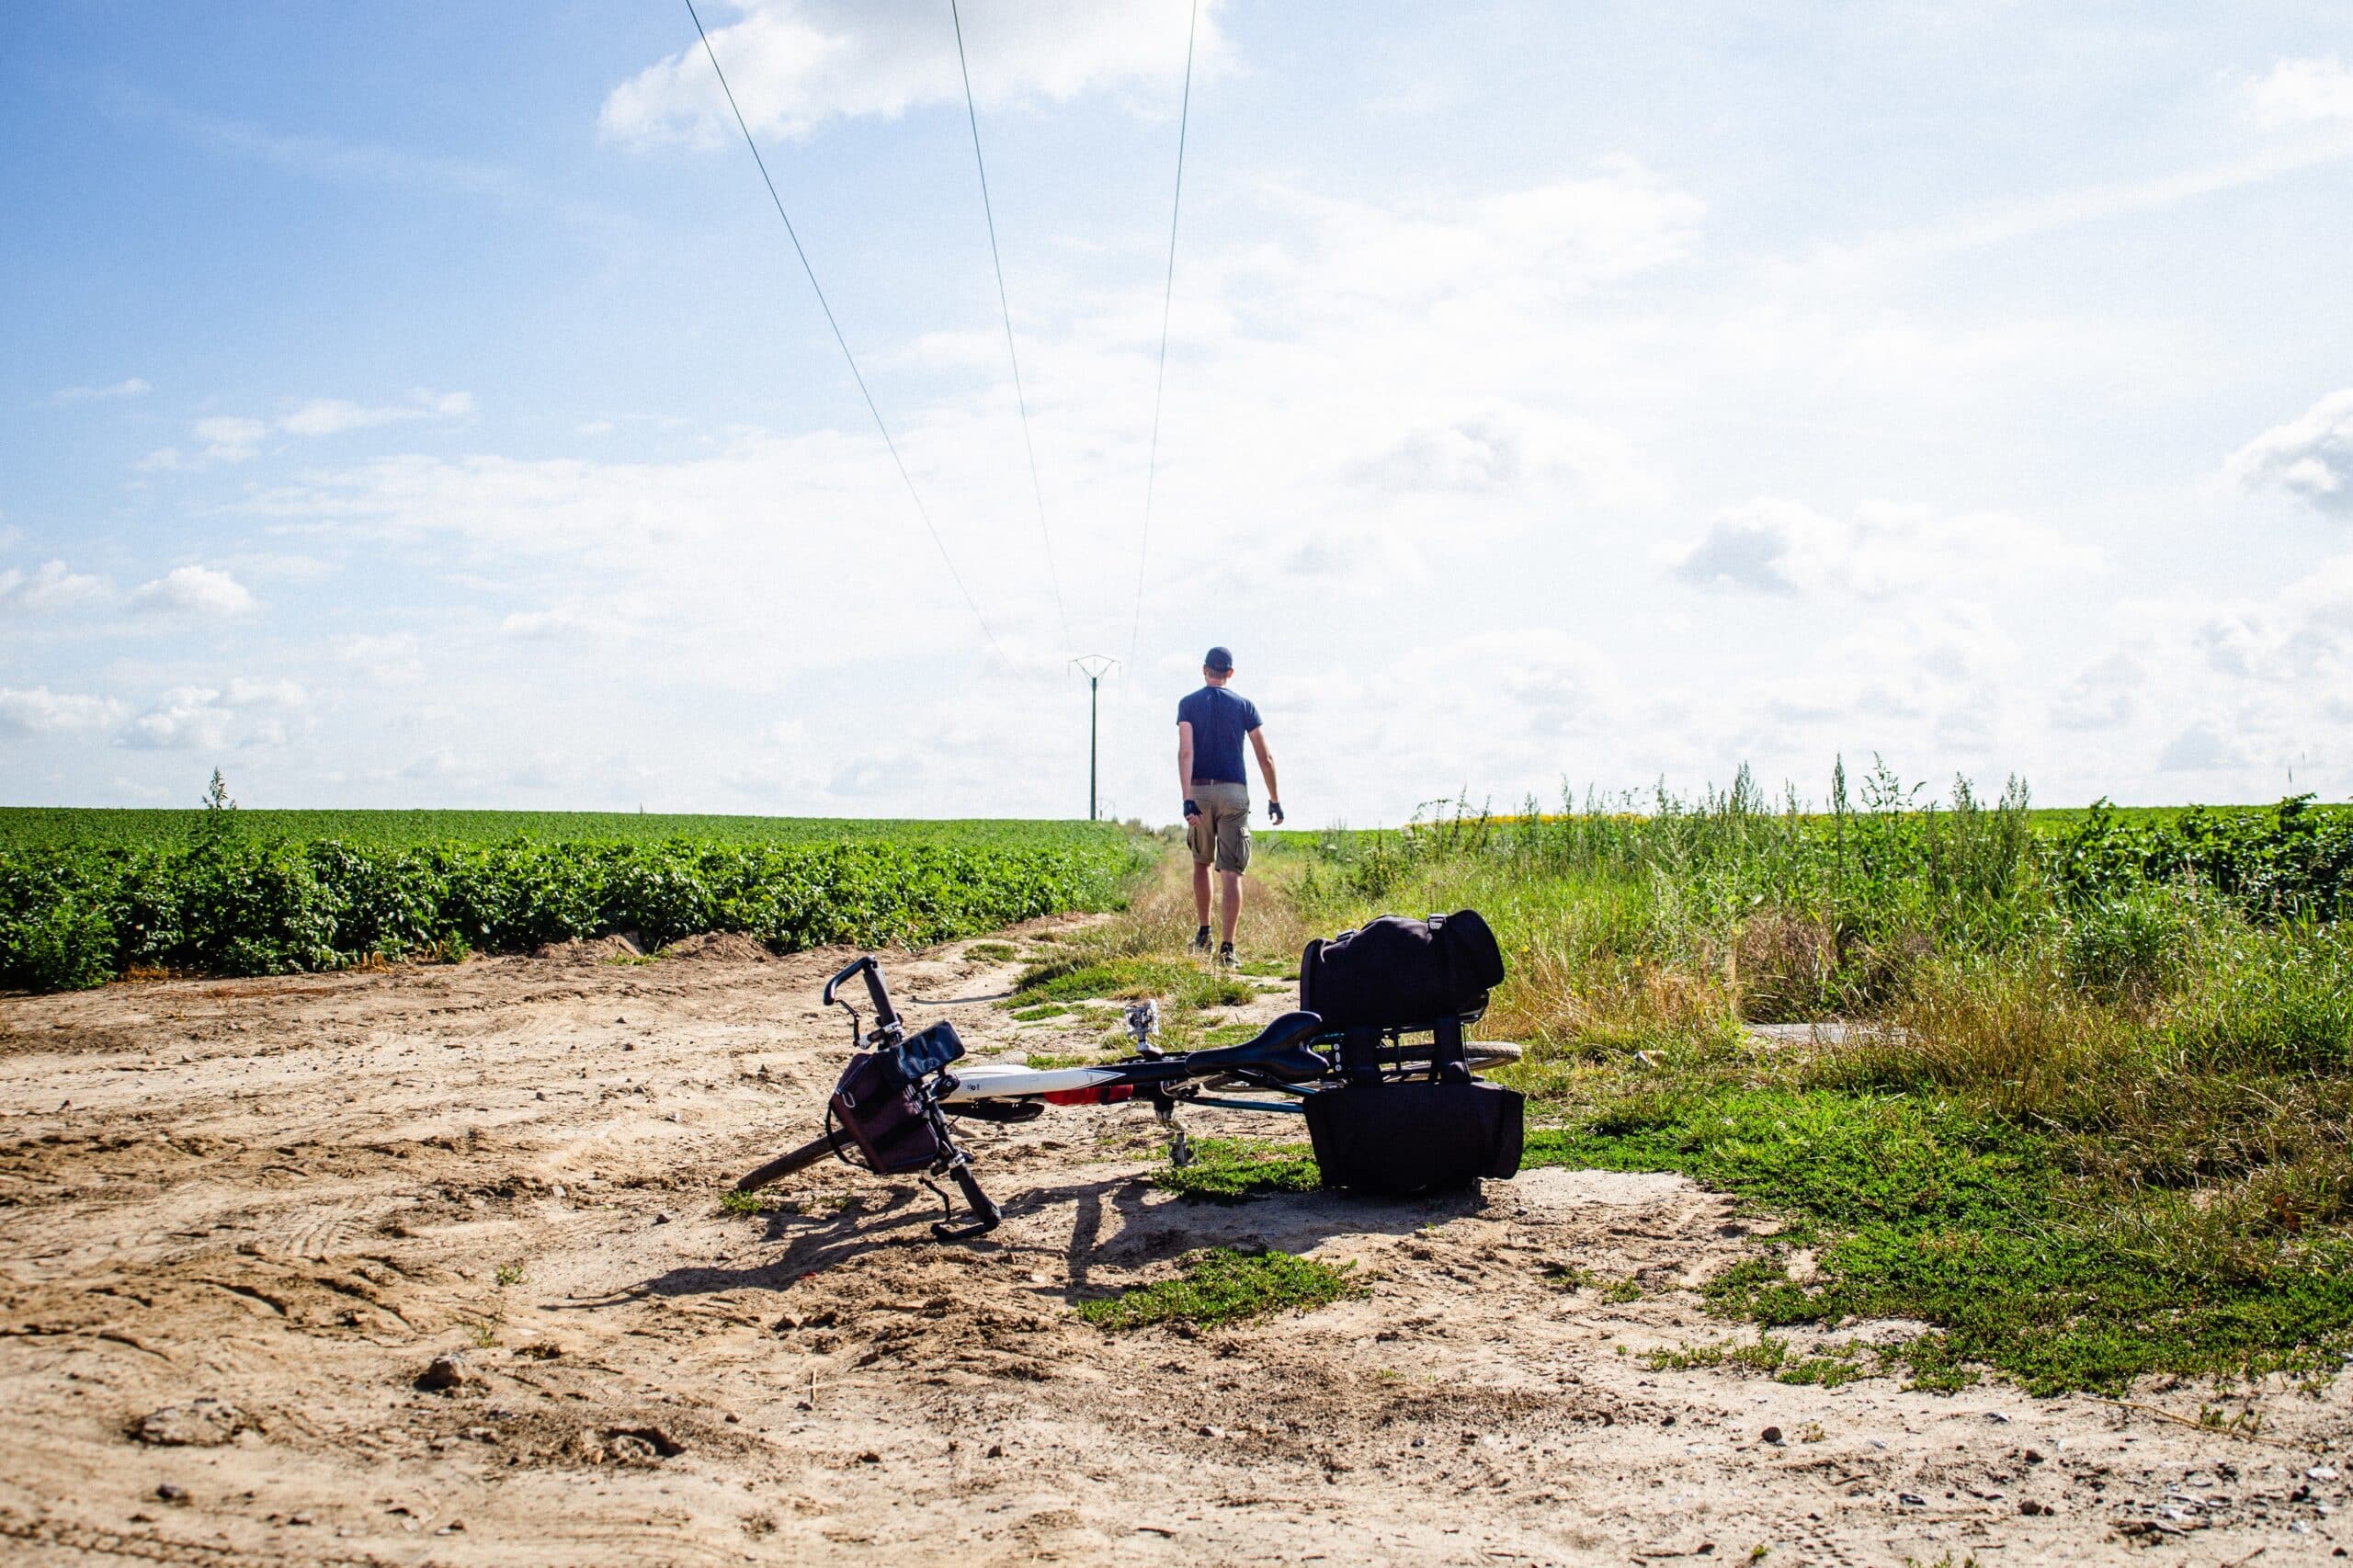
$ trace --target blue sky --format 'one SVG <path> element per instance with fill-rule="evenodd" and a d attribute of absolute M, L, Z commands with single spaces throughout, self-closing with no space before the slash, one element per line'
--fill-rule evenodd
<path fill-rule="evenodd" d="M 484 805 L 883 814 L 1061 814 L 1083 809 L 1085 707 L 1069 653 L 1138 654 L 1107 687 L 1105 796 L 1121 814 L 1175 815 L 1169 714 L 1210 642 L 1234 647 L 1302 820 L 1397 821 L 1434 796 L 1723 781 L 1740 762 L 1818 795 L 1836 754 L 1936 780 L 2023 774 L 2046 802 L 2353 796 L 2353 53 L 2335 6 L 1203 6 L 1151 547 L 1137 614 L 1138 554 L 1187 5 L 970 0 L 963 16 L 1039 460 L 1052 572 L 1023 457 L 945 0 L 711 0 L 704 15 L 839 318 L 993 640 L 956 592 L 881 448 L 710 76 L 684 6 L 16 5 L 0 17 L 0 801 L 185 804 L 216 765 L 256 805 Z"/>

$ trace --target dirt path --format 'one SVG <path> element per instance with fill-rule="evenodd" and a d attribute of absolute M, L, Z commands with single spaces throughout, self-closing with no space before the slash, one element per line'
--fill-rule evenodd
<path fill-rule="evenodd" d="M 1738 1255 L 1748 1225 L 1731 1202 L 1677 1178 L 1545 1170 L 1452 1200 L 1382 1205 L 1331 1197 L 1195 1206 L 1143 1184 L 1160 1152 L 1142 1110 L 1073 1110 L 975 1139 L 1007 1223 L 979 1244 L 935 1244 L 923 1191 L 826 1166 L 794 1187 L 802 1214 L 732 1217 L 715 1204 L 725 1179 L 807 1132 L 845 1047 L 813 993 L 839 954 L 770 962 L 711 958 L 634 967 L 516 959 L 380 974 L 131 986 L 0 1006 L 0 1558 L 11 1562 L 481 1563 L 887 1561 L 1592 1562 L 1941 1562 L 2328 1561 L 2352 1535 L 2329 1449 L 2353 1429 L 2346 1389 L 2265 1395 L 2263 1440 L 2240 1441 L 2080 1397 L 2038 1402 L 1999 1386 L 1938 1397 L 1876 1380 L 1824 1391 L 1722 1368 L 1646 1371 L 1642 1350 L 1733 1338 L 1686 1289 Z M 1358 1264 L 1370 1297 L 1239 1330 L 1106 1336 L 1071 1314 L 1074 1295 L 1158 1275 L 1186 1250 L 1218 1241 L 1263 1243 Z M 1002 991 L 1009 968 L 964 960 L 958 947 L 892 966 L 902 994 L 938 997 Z M 956 1007 L 958 1026 L 982 1050 L 1052 1038 L 987 1006 Z M 1643 1287 L 1638 1301 L 1559 1282 L 1560 1265 Z M 414 1383 L 438 1355 L 460 1357 L 465 1382 L 438 1392 Z M 2194 1415 L 2196 1390 L 2146 1397 Z"/>

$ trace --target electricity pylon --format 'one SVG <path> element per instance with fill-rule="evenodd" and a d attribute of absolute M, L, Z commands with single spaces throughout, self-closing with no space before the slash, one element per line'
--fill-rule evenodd
<path fill-rule="evenodd" d="M 1088 792 L 1089 822 L 1097 821 L 1097 693 L 1101 676 L 1120 663 L 1117 659 L 1103 655 L 1094 654 L 1073 658 L 1069 663 L 1087 677 L 1089 684 L 1089 778 Z"/>

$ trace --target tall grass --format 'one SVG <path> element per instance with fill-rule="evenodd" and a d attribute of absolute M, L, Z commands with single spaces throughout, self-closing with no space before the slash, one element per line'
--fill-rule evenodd
<path fill-rule="evenodd" d="M 1486 1026 L 1530 1045 L 1520 1079 L 1564 1130 L 1560 1156 L 1682 1169 L 1792 1208 L 1830 1238 L 1819 1283 L 1779 1283 L 1776 1265 L 1722 1301 L 1776 1323 L 1867 1310 L 1924 1317 L 1946 1330 L 1914 1369 L 1947 1379 L 1972 1359 L 2005 1367 L 2039 1388 L 2111 1383 L 2146 1370 L 2311 1369 L 2324 1347 L 2353 1343 L 2353 1290 L 2340 1280 L 2353 1237 L 2353 937 L 2336 920 L 2353 908 L 2353 812 L 2295 800 L 2264 811 L 2036 813 L 2017 780 L 1988 801 L 1959 782 L 1941 801 L 1878 766 L 1852 787 L 1840 767 L 1821 807 L 1760 792 L 1745 770 L 1722 792 L 1578 801 L 1500 816 L 1455 805 L 1392 833 L 1328 835 L 1313 846 L 1296 894 L 1327 927 L 1381 913 L 1478 906 L 1496 926 L 1512 961 Z M 1899 1156 L 1917 1208 L 1863 1211 L 1852 1200 Z M 1940 1199 L 1997 1153 L 2006 1198 L 1961 1211 Z M 1846 1026 L 1799 1044 L 1748 1038 L 1751 1023 L 1836 1019 Z M 1825 1129 L 1882 1129 L 1859 1142 Z"/>

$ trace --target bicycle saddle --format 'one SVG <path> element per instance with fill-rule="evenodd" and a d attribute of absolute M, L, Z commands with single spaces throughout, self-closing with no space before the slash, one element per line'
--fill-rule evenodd
<path fill-rule="evenodd" d="M 1237 1045 L 1192 1052 L 1184 1059 L 1188 1067 L 1255 1070 L 1287 1083 L 1303 1082 L 1326 1074 L 1330 1063 L 1305 1043 L 1323 1030 L 1323 1019 L 1313 1012 L 1294 1011 L 1279 1017 L 1255 1039 Z"/>

